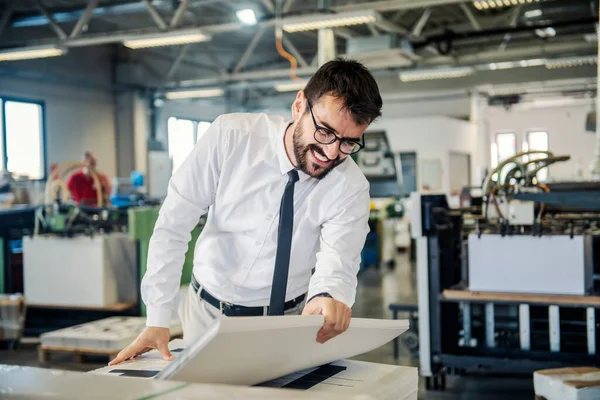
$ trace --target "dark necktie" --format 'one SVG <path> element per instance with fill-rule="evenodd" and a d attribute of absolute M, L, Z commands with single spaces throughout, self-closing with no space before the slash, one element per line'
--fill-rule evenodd
<path fill-rule="evenodd" d="M 297 170 L 292 170 L 288 173 L 289 179 L 282 197 L 280 209 L 278 235 L 276 256 L 270 302 L 268 315 L 283 315 L 284 311 L 290 258 L 293 227 L 294 203 L 294 186 L 299 178 Z"/>

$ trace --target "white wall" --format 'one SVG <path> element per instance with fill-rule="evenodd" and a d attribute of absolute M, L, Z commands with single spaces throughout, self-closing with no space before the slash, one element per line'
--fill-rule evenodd
<path fill-rule="evenodd" d="M 595 134 L 585 131 L 585 123 L 586 115 L 591 109 L 592 105 L 579 105 L 577 106 L 568 106 L 525 110 L 516 108 L 508 111 L 500 107 L 489 108 L 486 112 L 489 129 L 490 141 L 494 140 L 495 134 L 499 131 L 514 131 L 517 135 L 517 146 L 520 151 L 522 142 L 526 139 L 527 132 L 534 129 L 545 130 L 549 135 L 549 149 L 557 155 L 571 155 L 570 161 L 555 164 L 549 167 L 549 176 L 553 179 L 566 180 L 575 178 L 576 165 L 578 161 L 583 166 L 585 177 L 589 177 L 589 167 L 594 154 L 595 144 Z"/>
<path fill-rule="evenodd" d="M 46 127 L 47 165 L 58 162 L 76 161 L 80 160 L 84 151 L 90 150 L 96 153 L 99 163 L 98 167 L 110 177 L 115 176 L 117 169 L 115 130 L 115 108 L 113 95 L 110 89 L 111 70 L 109 49 L 97 47 L 73 52 L 66 56 L 52 59 L 21 62 L 3 63 L 2 67 L 8 68 L 11 76 L 0 75 L 0 96 L 11 96 L 27 99 L 44 101 L 46 108 Z M 74 79 L 79 79 L 87 84 L 94 83 L 95 87 L 79 84 Z M 29 78 L 23 72 L 32 73 L 33 78 Z"/>
<path fill-rule="evenodd" d="M 450 188 L 449 153 L 452 151 L 471 154 L 471 184 L 475 183 L 474 179 L 480 179 L 476 176 L 477 166 L 474 154 L 477 148 L 477 139 L 473 125 L 469 122 L 442 116 L 417 117 L 413 118 L 389 118 L 386 113 L 382 118 L 378 120 L 370 127 L 368 131 L 385 130 L 393 152 L 408 152 L 413 151 L 417 153 L 417 161 L 418 165 L 417 178 L 419 187 L 422 187 L 422 164 L 424 160 L 439 160 L 442 167 L 441 176 L 442 192 L 449 192 Z"/>

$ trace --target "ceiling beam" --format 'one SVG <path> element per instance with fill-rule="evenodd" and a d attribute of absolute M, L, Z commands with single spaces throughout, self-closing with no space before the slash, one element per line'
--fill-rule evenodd
<path fill-rule="evenodd" d="M 377 29 L 374 25 L 375 24 L 370 23 L 368 25 L 367 23 L 367 28 L 368 28 L 372 36 L 377 36 L 379 35 L 379 31 Z"/>
<path fill-rule="evenodd" d="M 304 58 L 295 46 L 288 37 L 284 35 L 282 39 L 284 46 L 288 48 L 290 53 L 295 57 L 298 63 L 301 67 L 307 67 L 309 66 L 305 59 Z"/>
<path fill-rule="evenodd" d="M 272 14 L 276 13 L 275 12 L 275 8 L 272 0 L 262 0 L 262 2 L 266 9 Z"/>
<path fill-rule="evenodd" d="M 171 80 L 174 75 L 179 68 L 190 46 L 190 44 L 184 44 L 180 49 L 176 57 L 173 61 L 165 77 L 167 81 Z"/>
<path fill-rule="evenodd" d="M 387 32 L 393 33 L 397 33 L 404 36 L 409 36 L 410 32 L 404 28 L 395 24 L 384 19 L 378 19 L 378 20 L 374 22 L 374 25 L 378 27 L 380 29 Z"/>
<path fill-rule="evenodd" d="M 92 14 L 95 8 L 98 4 L 100 0 L 89 0 L 86 9 L 77 22 L 70 35 L 68 38 L 73 39 L 79 36 L 92 17 Z"/>
<path fill-rule="evenodd" d="M 431 8 L 426 8 L 412 30 L 411 35 L 411 37 L 418 38 L 420 37 L 422 32 L 430 17 L 432 12 Z"/>
<path fill-rule="evenodd" d="M 290 10 L 294 3 L 294 0 L 286 0 L 286 1 L 283 6 L 282 13 L 284 14 L 290 11 Z"/>
<path fill-rule="evenodd" d="M 422 59 L 422 65 L 427 67 L 445 65 L 450 61 L 460 66 L 483 64 L 494 62 L 512 61 L 524 59 L 541 58 L 559 56 L 567 51 L 578 54 L 594 54 L 597 49 L 597 44 L 584 42 L 575 43 L 571 42 L 549 43 L 541 45 L 537 41 L 530 45 L 513 48 L 503 51 L 493 50 L 451 58 L 444 56 L 437 56 Z M 254 71 L 221 74 L 207 78 L 166 83 L 165 88 L 183 88 L 209 86 L 249 80 L 258 80 L 284 78 L 289 77 L 289 68 L 281 69 L 265 69 Z M 405 64 L 400 65 L 397 60 L 390 60 L 389 63 L 379 62 L 370 67 L 366 62 L 366 66 L 372 70 L 378 70 L 394 68 L 401 69 Z M 302 67 L 297 70 L 297 76 L 309 76 L 317 70 L 316 64 L 309 67 Z"/>
<path fill-rule="evenodd" d="M 233 70 L 234 74 L 235 73 L 239 72 L 244 66 L 260 41 L 264 33 L 265 29 L 266 28 L 260 27 L 259 28 L 254 35 L 245 51 L 241 57 Z"/>
<path fill-rule="evenodd" d="M 152 4 L 150 0 L 143 0 L 144 3 L 150 15 L 156 24 L 159 29 L 163 30 L 163 31 L 168 29 L 168 25 Z"/>
<path fill-rule="evenodd" d="M 13 0 L 9 0 L 7 8 L 4 11 L 0 20 L 0 37 L 8 25 L 9 22 L 13 13 Z"/>
<path fill-rule="evenodd" d="M 461 2 L 460 6 L 463 12 L 470 22 L 472 27 L 476 30 L 480 31 L 482 29 L 480 24 L 476 17 L 474 15 L 471 10 L 466 4 L 462 3 Z"/>
<path fill-rule="evenodd" d="M 35 0 L 35 4 L 39 11 L 48 19 L 50 26 L 55 33 L 56 33 L 60 40 L 66 40 L 68 36 L 67 35 L 64 31 L 58 24 L 52 16 L 48 11 L 42 4 L 40 0 Z"/>
<path fill-rule="evenodd" d="M 462 3 L 469 1 L 470 0 L 384 0 L 380 1 L 364 2 L 356 4 L 349 4 L 341 6 L 331 7 L 338 12 L 344 12 L 359 11 L 368 9 L 383 12 L 389 11 L 410 9 L 427 7 L 444 5 Z"/>
<path fill-rule="evenodd" d="M 170 23 L 170 28 L 174 28 L 178 26 L 182 19 L 184 14 L 187 10 L 190 3 L 190 0 L 181 0 L 181 1 Z"/>

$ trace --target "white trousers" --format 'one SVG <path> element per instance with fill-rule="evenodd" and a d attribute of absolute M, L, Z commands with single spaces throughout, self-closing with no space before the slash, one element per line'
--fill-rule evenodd
<path fill-rule="evenodd" d="M 183 339 L 186 344 L 193 342 L 197 338 L 203 335 L 210 327 L 215 319 L 222 315 L 219 309 L 213 306 L 200 297 L 194 290 L 191 284 L 188 289 L 188 292 L 180 302 L 178 310 L 179 317 L 182 324 L 183 332 Z M 305 301 L 293 308 L 285 311 L 285 315 L 300 315 L 304 307 Z"/>

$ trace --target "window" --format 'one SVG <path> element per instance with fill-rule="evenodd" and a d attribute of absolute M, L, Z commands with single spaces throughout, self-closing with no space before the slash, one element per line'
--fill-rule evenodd
<path fill-rule="evenodd" d="M 33 180 L 45 179 L 44 132 L 44 113 L 43 104 L 33 102 L 4 99 L 0 99 L 2 112 L 2 132 L 0 143 L 0 170 L 8 171 L 16 176 L 26 177 Z"/>
<path fill-rule="evenodd" d="M 168 120 L 168 143 L 169 155 L 172 161 L 172 172 L 174 172 L 183 162 L 192 150 L 195 144 L 199 139 L 207 130 L 211 124 L 210 122 L 176 118 L 171 116 Z"/>
<path fill-rule="evenodd" d="M 516 134 L 512 132 L 505 132 L 496 134 L 496 142 L 491 144 L 492 154 L 492 168 L 496 168 L 500 163 L 516 154 L 517 153 L 516 144 Z M 508 165 L 507 167 L 503 168 L 503 173 L 506 174 L 511 169 Z M 505 176 L 502 176 L 500 181 L 503 181 Z"/>
<path fill-rule="evenodd" d="M 528 151 L 533 151 L 537 150 L 542 151 L 548 151 L 549 147 L 548 132 L 542 131 L 531 131 L 527 133 L 527 138 L 526 142 Z M 542 182 L 547 180 L 548 176 L 548 168 L 543 168 L 536 174 L 538 181 Z M 531 160 L 539 159 L 548 157 L 544 154 L 535 154 L 529 156 Z M 536 167 L 533 165 L 529 168 L 532 170 Z"/>

